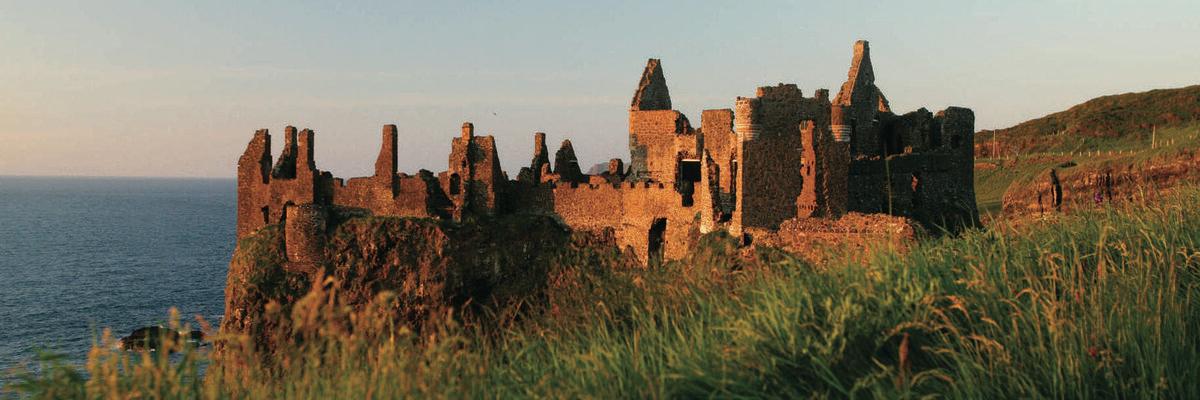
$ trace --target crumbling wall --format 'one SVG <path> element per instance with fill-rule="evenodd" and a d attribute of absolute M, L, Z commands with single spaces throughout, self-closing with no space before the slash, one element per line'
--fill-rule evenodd
<path fill-rule="evenodd" d="M 969 109 L 953 107 L 933 115 L 923 108 L 901 116 L 892 114 L 889 104 L 876 84 L 867 41 L 860 41 L 855 44 L 853 57 L 847 79 L 831 106 L 831 127 L 836 141 L 848 141 L 850 156 L 848 196 L 846 203 L 849 210 L 867 213 L 887 213 L 914 218 L 929 228 L 955 230 L 978 223 L 974 192 L 972 147 L 975 115 Z"/>
<path fill-rule="evenodd" d="M 733 208 L 733 201 L 728 199 L 732 197 L 732 193 L 723 193 L 719 185 L 720 166 L 713 159 L 711 153 L 704 151 L 702 155 L 701 174 L 701 181 L 697 184 L 694 206 L 699 217 L 699 233 L 704 234 L 720 229 L 727 229 L 732 216 Z"/>
<path fill-rule="evenodd" d="M 886 213 L 913 218 L 932 230 L 946 229 L 952 231 L 978 224 L 978 213 L 975 201 L 972 141 L 974 126 L 974 116 L 970 109 L 951 107 L 936 115 L 929 125 L 933 131 L 921 132 L 920 137 L 935 136 L 944 139 L 939 147 L 876 158 L 857 158 L 850 165 L 850 210 L 865 213 Z"/>
<path fill-rule="evenodd" d="M 868 42 L 860 40 L 855 43 L 853 56 L 847 78 L 836 97 L 832 102 L 836 109 L 834 113 L 837 119 L 833 124 L 838 127 L 839 131 L 848 130 L 850 135 L 851 156 L 880 156 L 882 152 L 879 134 L 880 122 L 876 117 L 879 112 L 890 112 L 890 107 L 879 88 L 875 84 L 875 80 Z"/>
<path fill-rule="evenodd" d="M 844 213 L 847 194 L 849 153 L 847 145 L 834 141 L 831 132 L 810 120 L 802 121 L 800 127 L 802 147 L 801 175 L 802 179 L 801 194 L 796 198 L 797 216 L 805 218 L 820 217 L 837 217 Z"/>
<path fill-rule="evenodd" d="M 321 267 L 325 261 L 324 257 L 327 222 L 326 206 L 311 204 L 285 205 L 286 218 L 284 230 L 285 236 L 284 246 L 286 257 L 288 261 L 286 268 L 295 272 L 311 272 Z"/>
<path fill-rule="evenodd" d="M 623 204 L 622 193 L 620 188 L 610 184 L 597 185 L 585 184 L 566 184 L 556 186 L 551 190 L 552 200 L 552 208 L 551 213 L 560 217 L 566 224 L 574 229 L 597 231 L 621 225 L 625 211 Z"/>
<path fill-rule="evenodd" d="M 942 148 L 943 140 L 940 127 L 936 126 L 933 114 L 924 108 L 899 116 L 888 113 L 879 115 L 882 124 L 880 134 L 882 143 L 883 153 L 888 155 L 917 152 L 932 151 Z"/>
<path fill-rule="evenodd" d="M 448 171 L 439 174 L 439 180 L 444 192 L 452 203 L 452 217 L 460 220 L 465 212 L 486 215 L 494 214 L 499 203 L 498 192 L 502 192 L 508 180 L 501 169 L 493 136 L 475 136 L 473 123 L 465 122 L 462 127 L 460 136 L 452 140 Z"/>
<path fill-rule="evenodd" d="M 659 60 L 649 59 L 631 103 L 629 118 L 630 180 L 651 180 L 656 182 L 675 183 L 678 179 L 678 162 L 681 158 L 698 159 L 700 151 L 696 133 L 686 116 L 672 109 L 669 93 Z"/>
<path fill-rule="evenodd" d="M 423 171 L 424 177 L 397 173 L 398 141 L 398 133 L 395 125 L 385 125 L 382 130 L 380 151 L 375 164 L 375 175 L 368 177 L 351 178 L 343 183 L 339 178 L 332 186 L 333 194 L 332 204 L 369 210 L 377 214 L 412 217 L 428 217 L 442 215 L 446 199 L 435 195 L 442 190 L 437 182 L 432 179 L 428 171 Z"/>
<path fill-rule="evenodd" d="M 714 196 L 714 200 L 722 212 L 732 214 L 736 204 L 735 187 L 737 172 L 737 150 L 738 140 L 734 128 L 734 113 L 732 109 L 703 110 L 702 117 L 702 127 L 699 134 L 703 149 L 708 155 L 706 174 L 712 173 L 712 182 L 718 189 Z"/>
<path fill-rule="evenodd" d="M 639 84 L 632 99 L 630 109 L 631 111 L 648 110 L 671 110 L 672 108 L 668 87 L 665 80 L 665 76 L 661 67 L 661 61 L 658 59 L 649 59 L 641 77 Z"/>
<path fill-rule="evenodd" d="M 703 208 L 698 206 L 680 207 L 681 195 L 666 184 L 643 181 L 612 184 L 549 183 L 537 185 L 518 184 L 514 188 L 514 212 L 553 215 L 574 230 L 596 232 L 611 230 L 620 246 L 630 248 L 643 263 L 649 259 L 651 228 L 657 219 L 665 221 L 665 230 L 662 236 L 662 254 L 668 258 L 678 258 L 684 255 L 699 235 L 700 227 L 699 214 Z"/>
<path fill-rule="evenodd" d="M 578 183 L 587 181 L 579 165 L 572 143 L 568 140 L 564 140 L 555 154 L 554 171 L 557 180 L 565 182 L 573 182 Z"/>
<path fill-rule="evenodd" d="M 439 214 L 440 207 L 431 192 L 440 192 L 441 188 L 436 180 L 431 181 L 418 176 L 401 175 L 396 176 L 393 196 L 391 186 L 382 186 L 371 177 L 352 178 L 343 184 L 334 183 L 334 203 L 343 206 L 366 209 L 380 215 L 386 215 L 410 217 L 433 217 Z"/>
<path fill-rule="evenodd" d="M 269 130 L 261 129 L 254 135 L 238 162 L 238 202 L 237 231 L 239 237 L 249 234 L 267 225 L 281 223 L 285 217 L 285 205 L 328 202 L 328 198 L 323 195 L 332 191 L 326 187 L 333 183 L 330 178 L 316 169 L 313 157 L 314 133 L 307 128 L 296 135 L 285 135 L 285 149 L 294 149 L 283 153 L 289 158 L 295 157 L 295 161 L 280 163 L 277 170 L 272 170 L 271 144 Z M 295 128 L 289 127 L 285 131 L 289 133 L 295 132 Z"/>
<path fill-rule="evenodd" d="M 270 223 L 269 208 L 264 211 L 262 207 L 268 207 L 266 196 L 266 186 L 270 181 L 272 157 L 270 136 L 266 128 L 256 131 L 238 162 L 237 193 L 237 207 L 238 211 L 236 219 L 238 237 L 242 237 Z"/>
<path fill-rule="evenodd" d="M 776 229 L 782 221 L 798 216 L 797 199 L 800 195 L 804 184 L 803 161 L 802 121 L 811 121 L 813 128 L 824 132 L 828 131 L 830 105 L 826 97 L 805 98 L 795 85 L 781 84 L 774 87 L 760 87 L 755 98 L 739 98 L 736 105 L 735 128 L 739 137 L 738 151 L 739 173 L 737 179 L 737 209 L 733 215 L 735 231 L 741 227 Z"/>
<path fill-rule="evenodd" d="M 415 176 L 397 172 L 397 126 L 385 125 L 373 175 L 344 181 L 317 169 L 312 158 L 313 131 L 288 127 L 280 160 L 272 166 L 270 135 L 264 129 L 256 133 L 238 163 L 238 236 L 244 236 L 265 225 L 286 221 L 285 210 L 292 210 L 291 233 L 300 259 L 319 234 L 310 227 L 320 225 L 294 205 L 355 207 L 381 215 L 453 218 L 519 212 L 553 215 L 575 229 L 610 234 L 645 261 L 659 254 L 670 259 L 682 256 L 702 232 L 725 228 L 738 235 L 745 232 L 778 232 L 789 236 L 812 225 L 803 220 L 839 217 L 848 210 L 909 216 L 929 226 L 960 226 L 977 221 L 973 188 L 973 114 L 967 109 L 953 107 L 934 115 L 923 109 L 896 117 L 876 84 L 866 41 L 856 43 L 848 77 L 833 102 L 823 88 L 807 99 L 795 84 L 760 87 L 752 98 L 738 98 L 734 109 L 704 110 L 700 129 L 694 129 L 684 115 L 671 109 L 671 101 L 659 60 L 649 59 L 629 108 L 629 170 L 619 158 L 611 159 L 608 170 L 595 175 L 583 175 L 570 141 L 564 141 L 551 162 L 543 133 L 535 133 L 533 158 L 511 182 L 500 166 L 494 137 L 475 135 L 473 123 L 464 123 L 459 136 L 452 140 L 447 170 L 436 174 L 423 170 Z M 837 232 L 823 232 L 812 237 L 828 238 Z"/>
<path fill-rule="evenodd" d="M 632 183 L 623 186 L 621 191 L 624 213 L 621 224 L 615 233 L 619 244 L 632 247 L 640 260 L 645 261 L 651 257 L 649 252 L 651 229 L 655 222 L 660 219 L 664 220 L 666 225 L 662 238 L 662 254 L 667 259 L 680 259 L 694 243 L 699 234 L 699 220 L 696 207 L 680 207 L 680 194 L 667 185 L 652 183 Z"/>
<path fill-rule="evenodd" d="M 537 131 L 534 135 L 534 151 L 529 168 L 522 168 L 517 180 L 528 183 L 539 183 L 543 181 L 543 171 L 549 171 L 549 156 L 545 140 L 545 133 Z"/>
<path fill-rule="evenodd" d="M 316 168 L 313 158 L 314 133 L 307 129 L 297 133 L 294 127 L 285 128 L 285 143 L 280 162 L 271 167 L 271 145 L 268 130 L 258 130 L 238 163 L 238 206 L 237 227 L 238 237 L 244 236 L 267 225 L 280 223 L 286 220 L 285 210 L 289 205 L 312 204 L 319 206 L 337 205 L 364 209 L 382 215 L 422 217 L 443 216 L 451 206 L 437 180 L 427 170 L 416 176 L 396 173 L 397 148 L 397 130 L 393 124 L 383 127 L 381 149 L 377 159 L 374 176 L 353 178 L 344 181 Z M 494 170 L 498 170 L 498 164 L 493 164 Z"/>
<path fill-rule="evenodd" d="M 913 221 L 906 218 L 877 214 L 849 213 L 837 219 L 819 218 L 798 218 L 785 221 L 777 231 L 753 231 L 755 245 L 767 245 L 782 248 L 814 263 L 822 263 L 831 255 L 849 255 L 854 259 L 872 254 L 875 249 L 884 249 L 902 251 L 916 243 L 915 239 L 923 234 L 924 230 Z"/>
<path fill-rule="evenodd" d="M 632 179 L 646 179 L 658 182 L 674 183 L 675 179 L 677 155 L 682 151 L 687 152 L 692 156 L 697 156 L 695 132 L 687 118 L 683 114 L 673 110 L 663 110 L 659 111 L 630 111 L 630 129 L 631 171 Z"/>

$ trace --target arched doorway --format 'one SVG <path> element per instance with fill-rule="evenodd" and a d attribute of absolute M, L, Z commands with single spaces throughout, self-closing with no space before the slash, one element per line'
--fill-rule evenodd
<path fill-rule="evenodd" d="M 665 218 L 656 218 L 652 223 L 648 232 L 648 243 L 647 264 L 654 264 L 662 261 L 665 241 L 665 233 L 667 222 Z"/>

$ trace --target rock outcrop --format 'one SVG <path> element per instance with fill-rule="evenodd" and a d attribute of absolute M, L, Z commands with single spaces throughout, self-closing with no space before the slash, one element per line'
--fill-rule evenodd
<path fill-rule="evenodd" d="M 401 324 L 417 327 L 438 311 L 452 310 L 457 313 L 475 314 L 516 302 L 537 303 L 557 265 L 637 265 L 636 257 L 619 251 L 612 236 L 572 232 L 553 218 L 543 216 L 513 215 L 461 224 L 441 220 L 370 216 L 360 211 L 338 209 L 330 213 L 326 244 L 319 263 L 308 254 L 303 262 L 295 261 L 279 226 L 269 226 L 241 240 L 230 265 L 226 290 L 226 312 L 221 326 L 222 332 L 248 333 L 262 350 L 270 350 L 272 322 L 263 315 L 272 302 L 285 309 L 305 295 L 318 279 L 332 279 L 341 301 L 353 306 L 367 305 L 382 292 L 392 292 L 395 300 L 392 312 Z"/>
<path fill-rule="evenodd" d="M 1200 181 L 1200 151 L 1192 150 L 1182 152 L 1161 160 L 1152 160 L 1144 164 L 1130 163 L 1114 163 L 1106 167 L 1070 167 L 1038 174 L 1034 180 L 1014 183 L 1003 195 L 1003 211 L 1005 215 L 1038 214 L 1056 212 L 1070 212 L 1115 203 L 1134 201 L 1154 200 L 1184 183 Z"/>

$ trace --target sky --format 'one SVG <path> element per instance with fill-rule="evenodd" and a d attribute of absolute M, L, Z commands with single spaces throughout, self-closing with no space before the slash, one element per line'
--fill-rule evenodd
<path fill-rule="evenodd" d="M 477 2 L 192 1 L 0 1 L 0 175 L 235 177 L 237 160 L 256 129 L 270 128 L 278 154 L 285 125 L 315 130 L 317 167 L 344 178 L 371 175 L 383 124 L 399 125 L 399 168 L 406 172 L 446 170 L 450 142 L 464 121 L 473 121 L 478 135 L 495 135 L 504 169 L 513 177 L 532 157 L 533 132 L 544 131 L 551 151 L 569 137 L 584 167 L 616 157 L 628 159 L 627 110 L 647 58 L 661 58 L 674 106 L 699 126 L 701 109 L 731 108 L 737 96 L 752 96 L 757 86 L 796 82 L 808 96 L 821 87 L 835 92 L 846 77 L 854 40 L 870 40 L 876 81 L 898 114 L 924 107 L 934 111 L 953 105 L 973 108 L 978 129 L 1001 128 L 1054 112 L 1097 96 L 1200 84 L 1200 1 L 1085 1 L 723 2 L 587 1 Z"/>

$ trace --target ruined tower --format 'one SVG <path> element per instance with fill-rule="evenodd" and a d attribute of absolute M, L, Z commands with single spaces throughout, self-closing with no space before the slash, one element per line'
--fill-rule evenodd
<path fill-rule="evenodd" d="M 799 198 L 806 185 L 817 185 L 815 176 L 819 175 L 825 178 L 825 174 L 809 169 L 810 179 L 806 180 L 805 167 L 818 167 L 817 162 L 829 160 L 812 152 L 806 160 L 805 153 L 821 149 L 819 141 L 823 140 L 829 131 L 830 107 L 825 91 L 818 91 L 819 95 L 811 98 L 805 97 L 797 86 L 792 84 L 759 87 L 754 98 L 738 98 L 735 110 L 735 129 L 738 140 L 737 160 L 739 172 L 737 177 L 736 198 L 737 209 L 733 213 L 733 229 L 749 228 L 775 229 L 785 220 L 802 216 L 799 209 L 802 205 L 810 210 L 815 210 L 816 193 L 827 193 L 828 189 L 816 191 L 802 203 Z M 810 137 L 804 137 L 806 128 Z"/>
<path fill-rule="evenodd" d="M 443 187 L 453 205 L 452 215 L 456 219 L 461 219 L 465 212 L 489 215 L 495 212 L 498 205 L 497 193 L 508 180 L 501 169 L 493 136 L 475 136 L 473 123 L 464 122 L 459 137 L 453 139 L 448 170 L 440 176 Z"/>
<path fill-rule="evenodd" d="M 686 117 L 681 113 L 671 109 L 671 102 L 664 75 L 659 60 L 649 59 L 631 103 L 629 114 L 629 138 L 631 179 L 647 179 L 658 182 L 674 183 L 676 179 L 677 161 L 685 158 L 699 163 L 699 156 L 696 150 L 696 138 L 695 131 Z M 679 149 L 689 149 L 680 155 Z"/>
<path fill-rule="evenodd" d="M 383 126 L 381 135 L 382 139 L 381 147 L 375 165 L 375 171 L 374 178 L 379 186 L 386 188 L 391 196 L 396 196 L 397 170 L 397 127 L 393 123 Z"/>
<path fill-rule="evenodd" d="M 579 166 L 577 158 L 570 140 L 564 140 L 555 154 L 554 171 L 560 181 L 567 182 L 584 182 L 583 174 Z"/>
<path fill-rule="evenodd" d="M 327 192 L 318 190 L 322 176 L 316 169 L 313 157 L 314 133 L 306 128 L 297 134 L 294 127 L 285 128 L 285 147 L 279 164 L 271 168 L 271 138 L 267 129 L 257 130 L 238 163 L 238 201 L 237 230 L 239 235 L 247 234 L 267 225 L 279 223 L 284 217 L 284 207 L 288 204 L 300 204 L 318 202 L 323 199 L 318 196 Z"/>
<path fill-rule="evenodd" d="M 841 141 L 849 140 L 852 155 L 880 155 L 879 122 L 875 117 L 877 112 L 890 112 L 890 106 L 875 83 L 875 76 L 871 62 L 869 43 L 864 40 L 859 40 L 854 45 L 852 61 L 846 80 L 832 103 L 831 115 L 834 134 Z"/>
<path fill-rule="evenodd" d="M 289 205 L 285 206 L 284 237 L 285 253 L 288 261 L 287 265 L 288 269 L 299 272 L 308 272 L 317 269 L 324 261 L 324 249 L 326 238 L 327 216 L 325 206 L 311 204 Z"/>
<path fill-rule="evenodd" d="M 467 121 L 453 137 L 445 171 L 437 173 L 422 170 L 412 175 L 397 171 L 398 133 L 396 125 L 384 125 L 373 175 L 343 180 L 317 168 L 313 158 L 314 132 L 286 127 L 280 159 L 272 163 L 271 138 L 266 129 L 256 131 L 238 162 L 238 237 L 268 225 L 283 223 L 288 259 L 300 266 L 318 264 L 330 214 L 335 211 L 369 212 L 375 215 L 455 219 L 509 213 L 548 214 L 574 230 L 604 233 L 645 260 L 655 257 L 675 258 L 684 255 L 702 233 L 725 228 L 735 235 L 780 235 L 840 218 L 845 212 L 889 213 L 953 231 L 978 221 L 973 189 L 973 112 L 955 106 L 936 113 L 923 109 L 896 116 L 876 84 L 867 41 L 856 42 L 847 77 L 832 102 L 827 89 L 817 89 L 809 98 L 793 83 L 758 87 L 752 97 L 738 97 L 731 108 L 703 110 L 698 130 L 672 104 L 660 60 L 648 59 L 628 109 L 630 161 L 627 168 L 620 158 L 612 158 L 606 171 L 588 175 L 581 170 L 572 143 L 566 139 L 553 155 L 548 152 L 545 133 L 535 133 L 530 166 L 522 168 L 517 181 L 511 181 L 501 168 L 494 137 L 476 134 L 475 126 Z"/>
<path fill-rule="evenodd" d="M 643 73 L 638 87 L 631 102 L 630 111 L 665 110 L 671 110 L 672 107 L 668 88 L 659 59 L 649 59 Z"/>

